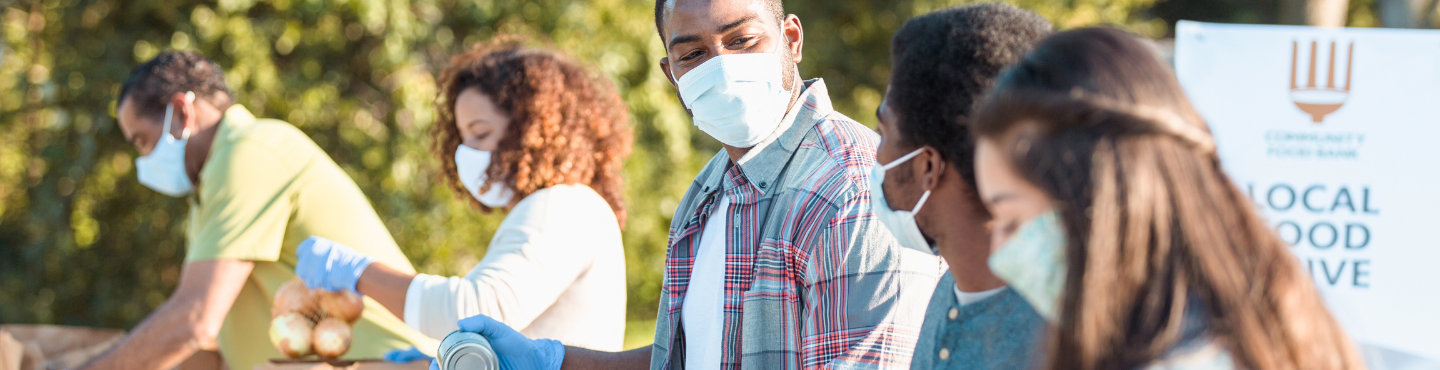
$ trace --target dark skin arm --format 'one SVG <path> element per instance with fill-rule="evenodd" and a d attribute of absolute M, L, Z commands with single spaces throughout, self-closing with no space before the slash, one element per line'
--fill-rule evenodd
<path fill-rule="evenodd" d="M 158 370 L 175 368 L 198 350 L 214 350 L 218 348 L 217 337 L 225 318 L 254 267 L 253 261 L 218 260 L 187 263 L 182 271 L 181 280 L 174 295 L 140 324 L 114 349 L 76 369 L 151 369 Z"/>
<path fill-rule="evenodd" d="M 605 352 L 567 346 L 565 350 L 565 357 L 562 363 L 562 370 L 603 370 L 626 369 L 649 369 L 653 345 L 622 352 Z"/>

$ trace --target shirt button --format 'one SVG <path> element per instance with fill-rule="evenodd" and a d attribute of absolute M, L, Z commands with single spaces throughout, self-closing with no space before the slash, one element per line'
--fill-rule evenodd
<path fill-rule="evenodd" d="M 947 349 L 942 348 L 939 352 L 938 356 L 940 360 L 945 361 L 943 360 L 948 360 L 949 354 L 950 356 L 950 351 Z"/>
<path fill-rule="evenodd" d="M 948 313 L 948 318 L 951 320 L 955 320 L 958 316 L 958 309 L 956 308 L 952 308 Z"/>
<path fill-rule="evenodd" d="M 760 188 L 766 188 L 768 184 L 766 183 L 768 182 L 760 182 L 759 185 Z"/>

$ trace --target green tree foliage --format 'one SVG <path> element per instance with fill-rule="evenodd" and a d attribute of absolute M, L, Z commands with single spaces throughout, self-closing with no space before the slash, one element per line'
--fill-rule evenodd
<path fill-rule="evenodd" d="M 0 322 L 48 323 L 129 328 L 164 301 L 178 281 L 183 255 L 186 202 L 150 191 L 136 182 L 133 165 L 136 152 L 122 137 L 114 119 L 114 95 L 129 70 L 164 49 L 194 49 L 209 55 L 224 67 L 239 101 L 258 115 L 287 120 L 305 132 L 333 157 L 363 189 L 409 257 L 423 273 L 462 274 L 478 261 L 502 215 L 480 215 L 435 180 L 427 133 L 434 120 L 435 75 L 453 53 L 499 34 L 521 34 L 565 52 L 611 78 L 630 108 L 637 146 L 626 167 L 630 223 L 625 231 L 631 319 L 653 318 L 660 283 L 669 221 L 679 198 L 701 165 L 721 147 L 692 126 L 656 63 L 664 53 L 652 25 L 652 0 L 219 0 L 212 2 L 105 0 L 0 0 L 0 171 Z M 888 78 L 889 35 L 908 17 L 965 0 L 790 0 L 786 6 L 801 18 L 807 32 L 802 74 L 826 78 L 838 109 L 869 124 Z M 1017 0 L 1064 27 L 1113 22 L 1154 37 L 1165 34 L 1164 22 L 1143 15 L 1154 0 Z"/>
<path fill-rule="evenodd" d="M 798 16 L 806 33 L 803 61 L 800 65 L 802 75 L 808 78 L 825 77 L 837 110 L 872 127 L 875 123 L 874 111 L 882 99 L 889 76 L 890 37 L 908 18 L 950 6 L 983 1 L 947 0 L 873 0 L 813 1 L 785 1 L 787 11 Z M 1164 35 L 1164 20 L 1145 17 L 1141 11 L 1153 4 L 1156 0 L 1008 0 L 1004 1 L 1036 12 L 1050 20 L 1060 28 L 1071 28 L 1097 24 L 1120 25 L 1147 36 L 1157 37 Z"/>
<path fill-rule="evenodd" d="M 137 154 L 122 138 L 114 119 L 114 95 L 129 70 L 164 49 L 197 49 L 223 65 L 239 102 L 261 116 L 285 119 L 303 130 L 340 164 L 366 193 L 410 258 L 422 272 L 461 275 L 478 261 L 502 215 L 479 215 L 433 178 L 436 162 L 429 156 L 428 130 L 434 119 L 435 76 L 449 57 L 469 45 L 501 33 L 531 35 L 536 43 L 562 49 L 613 80 L 630 107 L 638 146 L 627 167 L 631 219 L 626 234 L 634 307 L 653 307 L 670 215 L 679 196 L 708 155 L 693 149 L 697 137 L 655 65 L 661 51 L 650 22 L 651 4 L 641 1 L 443 1 L 321 0 L 222 0 L 215 4 L 166 1 L 56 0 L 11 3 L 0 12 L 4 43 L 0 54 L 0 261 L 0 321 L 129 327 L 161 303 L 177 282 L 183 256 L 186 201 L 157 194 L 136 183 L 132 163 Z"/>

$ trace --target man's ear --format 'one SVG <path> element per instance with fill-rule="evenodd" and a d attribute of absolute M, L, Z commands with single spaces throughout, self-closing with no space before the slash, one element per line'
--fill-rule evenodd
<path fill-rule="evenodd" d="M 173 107 L 172 112 L 172 132 L 176 129 L 177 124 L 182 133 L 188 130 L 193 134 L 197 129 L 195 104 L 197 100 L 192 93 L 177 92 L 170 98 L 170 103 Z M 177 139 L 182 135 L 176 135 Z"/>
<path fill-rule="evenodd" d="M 920 181 L 923 189 L 929 190 L 933 190 L 937 188 L 943 177 L 948 164 L 941 152 L 930 146 L 922 146 L 924 155 L 918 156 L 915 159 L 920 167 L 918 172 Z"/>
<path fill-rule="evenodd" d="M 797 64 L 801 62 L 803 58 L 802 49 L 803 51 L 803 29 L 799 18 L 793 14 L 787 14 L 781 25 L 782 34 L 786 36 L 788 43 L 787 47 L 789 48 L 793 58 L 792 62 Z"/>
<path fill-rule="evenodd" d="M 673 76 L 668 57 L 662 57 L 659 62 L 660 67 L 670 83 L 676 94 L 676 96 L 682 99 L 682 107 L 683 105 L 683 97 L 679 97 L 678 80 Z M 688 107 L 685 109 L 688 115 L 693 117 L 693 112 Z"/>
<path fill-rule="evenodd" d="M 673 88 L 674 86 L 678 90 L 677 79 L 674 77 L 670 67 L 669 58 L 667 57 L 662 57 L 659 62 L 659 66 L 671 84 Z"/>

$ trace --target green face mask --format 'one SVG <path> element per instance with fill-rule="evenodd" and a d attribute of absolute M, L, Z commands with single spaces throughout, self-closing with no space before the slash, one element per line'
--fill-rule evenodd
<path fill-rule="evenodd" d="M 1052 210 L 1040 215 L 1022 225 L 1013 236 L 997 251 L 988 258 L 988 265 L 997 276 L 1009 283 L 1016 292 L 1028 301 L 1041 316 L 1052 322 L 1057 320 L 1057 306 L 1063 288 L 1067 270 L 1065 254 L 1066 234 L 1056 212 Z"/>

